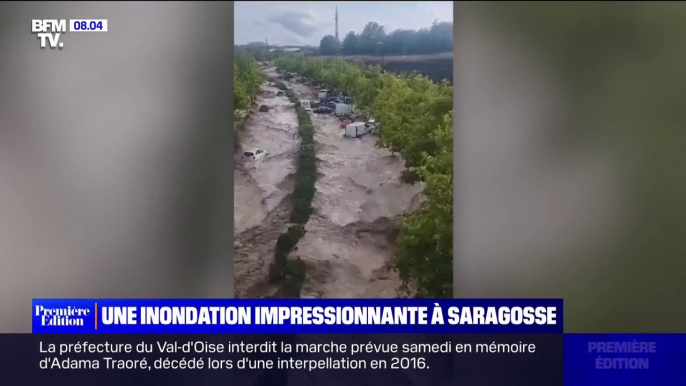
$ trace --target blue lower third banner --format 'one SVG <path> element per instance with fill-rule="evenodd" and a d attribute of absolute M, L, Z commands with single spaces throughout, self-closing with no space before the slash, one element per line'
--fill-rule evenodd
<path fill-rule="evenodd" d="M 104 333 L 247 333 L 251 334 L 274 333 L 392 333 L 536 333 L 559 334 L 563 332 L 562 299 L 442 299 L 438 300 L 414 299 L 34 299 L 32 305 L 32 333 Z"/>
<path fill-rule="evenodd" d="M 686 385 L 686 334 L 564 334 L 564 386 L 620 385 L 629 386 L 676 385 Z"/>

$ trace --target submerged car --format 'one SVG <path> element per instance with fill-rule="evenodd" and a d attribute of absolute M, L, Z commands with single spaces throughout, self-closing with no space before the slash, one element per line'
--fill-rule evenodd
<path fill-rule="evenodd" d="M 328 114 L 332 113 L 333 110 L 331 108 L 323 106 L 321 106 L 316 108 L 312 111 L 315 113 L 322 114 Z"/>
<path fill-rule="evenodd" d="M 245 151 L 242 156 L 243 159 L 253 161 L 261 159 L 266 155 L 265 151 L 261 149 L 254 149 L 256 150 L 249 151 Z"/>
<path fill-rule="evenodd" d="M 313 107 L 311 104 L 312 103 L 308 100 L 303 100 L 299 103 L 302 108 L 307 111 L 312 111 Z"/>

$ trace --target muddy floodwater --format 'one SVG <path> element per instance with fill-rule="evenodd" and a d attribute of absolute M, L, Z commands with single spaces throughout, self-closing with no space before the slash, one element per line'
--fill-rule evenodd
<path fill-rule="evenodd" d="M 397 275 L 390 268 L 395 255 L 396 219 L 405 212 L 415 210 L 420 204 L 422 186 L 404 184 L 399 178 L 404 165 L 401 158 L 375 146 L 376 137 L 369 135 L 359 138 L 345 138 L 337 118 L 332 115 L 310 114 L 315 130 L 315 142 L 319 174 L 313 206 L 315 211 L 306 226 L 306 233 L 292 254 L 306 261 L 307 278 L 302 291 L 302 297 L 341 298 L 395 298 L 399 282 Z M 277 88 L 264 85 L 257 104 L 270 106 L 269 112 L 254 112 L 239 135 L 240 147 L 236 152 L 235 173 L 235 243 L 236 297 L 264 297 L 274 293 L 277 289 L 267 283 L 267 271 L 278 235 L 287 228 L 290 209 L 287 197 L 293 190 L 293 176 L 299 142 L 296 111 L 286 96 L 276 96 Z M 315 90 L 301 84 L 285 82 L 301 100 L 315 99 Z M 264 149 L 268 156 L 258 161 L 241 160 L 242 151 Z M 272 67 L 266 71 L 269 76 L 276 76 Z"/>

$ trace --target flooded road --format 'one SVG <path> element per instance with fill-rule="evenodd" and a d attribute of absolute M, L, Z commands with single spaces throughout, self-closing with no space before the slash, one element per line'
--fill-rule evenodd
<path fill-rule="evenodd" d="M 274 246 L 279 235 L 286 226 L 290 213 L 290 206 L 284 198 L 293 191 L 294 161 L 299 143 L 297 118 L 294 106 L 288 100 L 286 96 L 276 96 L 278 89 L 265 83 L 257 101 L 257 107 L 238 134 L 239 144 L 234 156 L 234 241 L 235 293 L 236 298 L 245 297 L 262 297 L 271 293 L 274 289 L 263 283 L 267 277 L 269 263 L 273 260 Z M 241 156 L 244 151 L 252 151 L 259 149 L 266 151 L 266 156 L 259 160 L 243 160 Z M 268 105 L 269 112 L 259 112 L 260 105 Z M 267 76 L 276 76 L 275 70 L 272 68 L 267 70 Z"/>
<path fill-rule="evenodd" d="M 395 297 L 399 282 L 397 274 L 390 269 L 395 257 L 396 220 L 398 216 L 420 206 L 422 185 L 411 186 L 400 181 L 400 174 L 404 167 L 403 159 L 375 146 L 376 136 L 369 135 L 358 138 L 345 138 L 336 116 L 326 114 L 310 114 L 314 127 L 319 176 L 316 185 L 317 191 L 313 202 L 314 212 L 306 226 L 307 233 L 300 241 L 296 252 L 307 264 L 307 277 L 302 293 L 302 297 L 343 298 L 386 298 Z M 300 84 L 289 84 L 300 100 L 315 99 L 315 90 Z"/>
<path fill-rule="evenodd" d="M 408 185 L 399 180 L 403 166 L 402 159 L 386 150 L 375 148 L 376 137 L 369 135 L 357 139 L 343 137 L 338 119 L 332 115 L 310 114 L 315 130 L 315 142 L 319 175 L 313 202 L 314 212 L 306 226 L 306 233 L 292 254 L 303 259 L 307 267 L 307 278 L 302 291 L 302 297 L 317 298 L 394 298 L 400 283 L 396 273 L 390 269 L 395 255 L 396 219 L 404 213 L 416 209 L 421 201 L 421 185 Z M 296 112 L 286 97 L 272 97 L 275 88 L 265 87 L 265 93 L 258 102 L 274 108 L 267 113 L 254 112 L 241 137 L 242 150 L 237 154 L 235 178 L 236 297 L 263 297 L 276 291 L 265 283 L 268 265 L 272 261 L 275 242 L 280 232 L 286 228 L 290 209 L 284 197 L 292 191 L 292 174 L 295 170 L 294 161 L 298 145 Z M 268 157 L 258 162 L 243 163 L 240 159 L 241 152 L 255 147 L 269 152 Z M 315 90 L 300 84 L 285 82 L 301 100 L 315 99 Z M 273 76 L 273 68 L 267 73 Z"/>

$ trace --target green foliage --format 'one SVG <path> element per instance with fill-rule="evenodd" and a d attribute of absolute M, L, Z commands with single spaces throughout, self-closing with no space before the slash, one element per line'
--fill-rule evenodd
<path fill-rule="evenodd" d="M 275 247 L 276 254 L 283 254 L 284 256 L 290 253 L 304 233 L 304 229 L 300 226 L 290 226 L 286 233 L 281 234 L 277 240 L 276 249 Z"/>
<path fill-rule="evenodd" d="M 409 215 L 404 219 L 398 239 L 398 250 L 396 266 L 404 285 L 402 289 L 405 293 L 410 293 L 408 283 L 416 284 L 416 297 L 452 297 L 453 293 L 452 273 L 453 261 L 453 195 L 452 150 L 453 128 L 452 111 L 444 116 L 443 121 L 431 135 L 438 146 L 433 156 L 425 155 L 424 163 L 416 170 L 425 183 L 424 193 L 427 198 L 420 210 Z"/>
<path fill-rule="evenodd" d="M 300 239 L 304 234 L 304 228 L 299 225 L 295 225 L 288 228 L 288 230 L 279 236 L 275 247 L 274 260 L 269 269 L 269 281 L 272 283 L 277 283 L 282 281 L 292 274 L 292 270 L 289 265 L 288 255 L 295 247 Z"/>
<path fill-rule="evenodd" d="M 357 37 L 354 32 L 351 31 L 344 39 L 342 43 L 342 45 L 341 52 L 346 55 L 352 55 L 356 53 L 357 51 L 357 47 L 358 41 Z"/>
<path fill-rule="evenodd" d="M 299 257 L 293 260 L 289 260 L 285 268 L 286 276 L 282 284 L 278 296 L 282 298 L 299 298 L 301 294 L 301 290 L 306 277 L 305 266 L 304 262 Z"/>
<path fill-rule="evenodd" d="M 373 103 L 372 110 L 377 120 L 381 125 L 379 145 L 401 153 L 408 168 L 412 169 L 421 166 L 426 155 L 435 155 L 439 148 L 438 139 L 432 135 L 442 123 L 444 115 L 452 110 L 452 89 L 434 83 L 427 77 L 415 74 L 403 76 L 395 76 L 391 74 L 384 74 L 382 78 L 383 85 L 379 90 Z"/>
<path fill-rule="evenodd" d="M 308 176 L 303 176 L 297 179 L 296 186 L 293 195 L 293 202 L 294 208 L 291 217 L 291 221 L 295 223 L 303 224 L 307 222 L 312 212 L 311 203 L 314 196 L 315 189 L 314 186 L 314 180 Z"/>
<path fill-rule="evenodd" d="M 293 200 L 293 210 L 291 216 L 291 222 L 298 224 L 304 224 L 308 221 L 312 211 L 311 203 L 315 194 L 315 184 L 317 176 L 316 159 L 314 140 L 314 128 L 311 122 L 309 114 L 300 106 L 296 106 L 299 123 L 299 134 L 301 142 L 297 162 L 297 167 L 295 188 L 292 196 Z M 292 101 L 298 101 L 293 92 L 289 90 L 288 95 Z"/>
<path fill-rule="evenodd" d="M 272 51 L 273 46 L 269 46 L 264 42 L 253 42 L 243 45 L 234 45 L 234 54 L 250 54 L 254 57 L 256 61 L 262 62 L 273 61 L 284 52 L 278 50 Z"/>
<path fill-rule="evenodd" d="M 298 257 L 295 259 L 289 260 L 286 266 L 285 271 L 287 277 L 295 279 L 297 283 L 300 283 L 298 287 L 300 288 L 306 277 L 305 266 L 304 262 Z"/>
<path fill-rule="evenodd" d="M 386 35 L 384 27 L 374 22 L 368 22 L 361 33 L 350 32 L 344 38 L 340 52 L 346 55 L 407 55 L 430 54 L 453 51 L 453 22 L 433 23 L 431 27 L 418 30 L 396 30 Z M 323 51 L 320 45 L 320 54 L 325 55 L 334 55 L 328 51 Z"/>
<path fill-rule="evenodd" d="M 340 50 L 340 42 L 332 35 L 328 35 L 321 38 L 320 46 L 319 50 L 321 55 L 333 55 L 337 54 Z"/>
<path fill-rule="evenodd" d="M 408 169 L 406 169 L 401 172 L 401 180 L 405 183 L 410 184 L 414 184 L 422 179 L 421 178 L 419 174 L 416 170 Z"/>
<path fill-rule="evenodd" d="M 255 96 L 259 92 L 263 79 L 257 62 L 250 53 L 246 53 L 234 55 L 234 111 L 239 110 L 246 110 L 250 108 Z"/>
<path fill-rule="evenodd" d="M 359 37 L 358 44 L 359 53 L 368 54 L 378 54 L 380 45 L 384 43 L 385 33 L 384 27 L 375 22 L 368 22 L 365 26 Z"/>
<path fill-rule="evenodd" d="M 285 276 L 283 274 L 286 261 L 284 260 L 275 260 L 269 267 L 268 278 L 269 282 L 273 284 L 281 282 Z"/>
<path fill-rule="evenodd" d="M 331 89 L 339 89 L 352 96 L 358 109 L 375 118 L 379 126 L 377 145 L 402 155 L 406 168 L 401 177 L 407 183 L 423 182 L 426 199 L 418 211 L 405 217 L 398 236 L 396 266 L 403 283 L 404 293 L 422 297 L 452 297 L 452 180 L 453 119 L 452 112 L 453 88 L 448 82 L 434 83 L 429 78 L 416 74 L 396 75 L 384 72 L 377 66 L 366 67 L 358 62 L 347 61 L 341 58 L 312 58 L 289 55 L 276 59 L 275 64 L 283 70 L 303 74 Z M 294 196 L 293 223 L 305 224 L 311 213 L 311 201 L 315 191 L 316 165 L 313 142 L 313 129 L 307 113 L 297 106 L 302 144 L 298 160 L 298 174 Z M 294 98 L 290 90 L 286 93 Z"/>
<path fill-rule="evenodd" d="M 314 142 L 314 128 L 311 122 L 309 114 L 299 105 L 297 97 L 291 89 L 286 89 L 286 94 L 295 105 L 299 123 L 299 133 L 301 141 L 297 162 L 297 169 L 295 179 L 295 188 L 292 195 L 293 207 L 291 215 L 291 222 L 298 225 L 293 225 L 277 239 L 275 250 L 274 260 L 269 269 L 269 282 L 282 284 L 276 297 L 286 298 L 299 297 L 301 288 L 305 280 L 306 275 L 304 262 L 300 258 L 288 259 L 288 255 L 295 247 L 305 232 L 304 226 L 312 213 L 312 208 L 311 204 L 315 194 L 315 184 L 317 176 L 316 161 Z"/>

